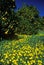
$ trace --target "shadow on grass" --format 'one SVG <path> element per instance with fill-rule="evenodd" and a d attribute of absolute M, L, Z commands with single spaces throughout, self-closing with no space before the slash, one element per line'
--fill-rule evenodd
<path fill-rule="evenodd" d="M 18 36 L 14 34 L 10 34 L 12 35 L 2 35 L 4 36 L 0 37 L 0 41 L 5 40 L 15 40 L 13 39 L 18 40 Z"/>

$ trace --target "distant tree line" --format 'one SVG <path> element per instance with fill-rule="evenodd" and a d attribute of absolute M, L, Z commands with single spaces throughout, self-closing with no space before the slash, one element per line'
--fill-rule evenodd
<path fill-rule="evenodd" d="M 24 6 L 16 12 L 14 11 L 15 7 L 16 9 L 15 0 L 0 0 L 0 38 L 9 38 L 10 36 L 10 38 L 14 36 L 16 34 L 14 33 L 23 34 L 28 34 L 32 35 L 33 34 L 37 34 L 39 30 L 40 30 L 44 31 L 44 16 L 42 17 L 39 16 L 39 12 L 36 7 L 35 7 L 31 5 L 30 6 L 26 5 Z"/>

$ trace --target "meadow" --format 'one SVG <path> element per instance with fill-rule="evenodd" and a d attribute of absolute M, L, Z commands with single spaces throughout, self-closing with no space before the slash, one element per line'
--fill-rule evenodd
<path fill-rule="evenodd" d="M 6 40 L 0 41 L 0 65 L 44 65 L 44 34 L 30 35 L 25 35 L 27 34 L 22 35 L 24 34 L 20 35 L 18 33 L 18 40 L 13 39 L 15 40 Z"/>
<path fill-rule="evenodd" d="M 30 6 L 24 3 L 22 3 L 22 7 L 21 8 L 17 8 L 16 1 L 17 0 L 0 0 L 0 65 L 44 65 L 44 16 L 40 16 L 38 9 L 39 8 L 34 7 L 36 6 L 30 5 Z M 20 2 L 19 5 L 21 4 Z"/>

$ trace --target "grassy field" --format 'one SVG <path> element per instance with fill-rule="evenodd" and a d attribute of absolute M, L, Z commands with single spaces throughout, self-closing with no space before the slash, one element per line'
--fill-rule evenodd
<path fill-rule="evenodd" d="M 6 40 L 0 41 L 0 65 L 44 65 L 44 34 L 40 34 L 36 35 L 18 35 L 18 40 Z"/>

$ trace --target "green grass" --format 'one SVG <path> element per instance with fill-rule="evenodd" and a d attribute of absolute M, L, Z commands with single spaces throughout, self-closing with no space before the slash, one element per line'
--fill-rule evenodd
<path fill-rule="evenodd" d="M 0 41 L 0 65 L 11 65 L 9 64 L 14 65 L 34 65 L 32 64 L 37 65 L 44 65 L 44 58 L 43 60 L 44 56 L 44 34 L 41 35 L 39 34 L 35 35 L 18 35 L 18 40 L 6 40 Z"/>

